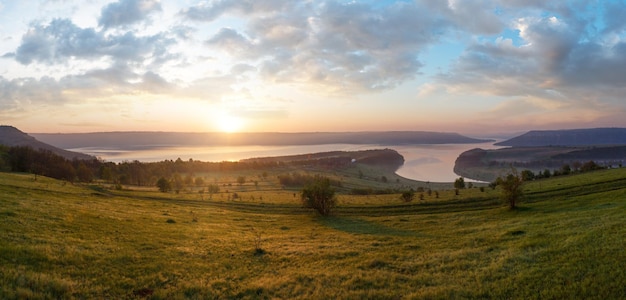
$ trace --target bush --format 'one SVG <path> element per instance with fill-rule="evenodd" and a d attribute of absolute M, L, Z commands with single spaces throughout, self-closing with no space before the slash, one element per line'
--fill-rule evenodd
<path fill-rule="evenodd" d="M 414 198 L 415 193 L 413 189 L 410 190 L 402 192 L 401 197 L 401 199 L 405 202 L 411 202 Z"/>
<path fill-rule="evenodd" d="M 501 196 L 503 200 L 508 201 L 510 209 L 514 209 L 516 207 L 516 203 L 523 197 L 522 183 L 523 183 L 522 177 L 514 170 L 513 172 L 509 174 L 504 178 L 500 177 L 495 182 L 502 188 L 502 192 Z"/>
<path fill-rule="evenodd" d="M 459 177 L 459 178 L 455 180 L 454 185 L 455 189 L 464 189 L 465 187 L 465 182 L 463 177 Z"/>
<path fill-rule="evenodd" d="M 305 207 L 312 208 L 318 211 L 323 216 L 329 215 L 336 204 L 335 190 L 331 186 L 331 182 L 329 178 L 316 176 L 315 180 L 304 187 L 301 194 L 301 198 Z"/>
<path fill-rule="evenodd" d="M 170 192 L 172 187 L 170 181 L 166 179 L 163 177 L 161 177 L 157 182 L 156 184 L 159 189 L 160 192 Z"/>

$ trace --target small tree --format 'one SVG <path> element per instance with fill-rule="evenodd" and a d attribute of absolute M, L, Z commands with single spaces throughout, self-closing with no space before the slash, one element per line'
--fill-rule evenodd
<path fill-rule="evenodd" d="M 318 211 L 323 216 L 329 215 L 336 204 L 335 190 L 331 186 L 330 179 L 325 177 L 316 177 L 313 182 L 310 183 L 305 186 L 301 193 L 301 198 L 305 207 L 312 208 Z"/>
<path fill-rule="evenodd" d="M 156 184 L 159 189 L 160 192 L 169 192 L 171 189 L 171 182 L 163 177 L 161 177 L 157 182 Z"/>
<path fill-rule="evenodd" d="M 184 178 L 184 185 L 186 186 L 190 186 L 193 184 L 193 180 L 194 181 L 192 176 L 190 175 L 192 174 L 187 174 Z"/>
<path fill-rule="evenodd" d="M 81 162 L 78 167 L 76 171 L 77 175 L 79 181 L 84 182 L 91 182 L 93 179 L 93 174 L 91 170 L 82 162 Z"/>
<path fill-rule="evenodd" d="M 415 193 L 413 189 L 410 189 L 410 190 L 402 192 L 401 197 L 402 200 L 406 202 L 411 202 L 414 198 Z"/>
<path fill-rule="evenodd" d="M 455 180 L 454 185 L 455 189 L 464 189 L 465 187 L 465 182 L 463 177 L 459 177 L 459 178 Z"/>
<path fill-rule="evenodd" d="M 534 180 L 535 178 L 535 174 L 530 170 L 524 170 L 521 172 L 521 176 L 523 181 L 527 181 Z"/>
<path fill-rule="evenodd" d="M 246 180 L 246 177 L 244 176 L 238 176 L 237 178 L 237 182 L 240 186 L 244 184 Z"/>
<path fill-rule="evenodd" d="M 218 193 L 220 190 L 219 186 L 216 184 L 209 184 L 207 187 L 207 191 L 211 194 Z"/>
<path fill-rule="evenodd" d="M 571 172 L 571 168 L 569 164 L 564 164 L 561 168 L 560 173 L 563 175 L 569 175 Z"/>
<path fill-rule="evenodd" d="M 176 173 L 175 172 L 172 179 L 173 187 L 177 195 L 181 190 L 182 190 L 184 186 L 184 182 L 183 179 L 180 174 Z"/>
<path fill-rule="evenodd" d="M 510 209 L 514 209 L 516 206 L 516 204 L 523 196 L 522 184 L 523 182 L 522 178 L 514 169 L 513 172 L 509 174 L 504 178 L 500 177 L 495 182 L 501 187 L 502 191 L 501 195 L 502 199 L 508 202 Z"/>

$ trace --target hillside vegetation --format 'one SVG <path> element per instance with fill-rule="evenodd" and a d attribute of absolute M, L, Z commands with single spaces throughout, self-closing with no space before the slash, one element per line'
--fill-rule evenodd
<path fill-rule="evenodd" d="M 591 162 L 599 167 L 621 167 L 626 159 L 626 146 L 585 146 L 575 147 L 553 146 L 544 146 L 542 147 L 515 147 L 486 150 L 477 148 L 461 153 L 455 162 L 454 172 L 461 176 L 481 181 L 492 182 L 498 177 L 510 173 L 512 167 L 520 170 L 528 170 L 538 174 L 546 171 L 551 174 L 555 174 L 579 171 L 586 164 Z"/>
<path fill-rule="evenodd" d="M 3 146 L 11 147 L 22 146 L 29 147 L 35 150 L 43 150 L 48 151 L 69 160 L 75 159 L 88 160 L 96 158 L 86 154 L 64 150 L 42 142 L 12 126 L 0 125 L 0 146 L 5 145 Z"/>
<path fill-rule="evenodd" d="M 525 147 L 565 146 L 588 146 L 611 145 L 622 145 L 626 144 L 626 128 L 589 128 L 585 129 L 557 130 L 534 130 L 508 140 L 497 143 L 495 144 L 502 146 Z"/>
<path fill-rule="evenodd" d="M 499 190 L 463 189 L 457 197 L 453 190 L 442 190 L 409 203 L 402 202 L 397 195 L 339 196 L 337 208 L 331 217 L 323 218 L 302 207 L 296 192 L 278 189 L 242 189 L 236 201 L 223 191 L 210 196 L 196 192 L 162 193 L 153 188 L 112 189 L 108 186 L 96 184 L 73 185 L 66 182 L 27 174 L 0 173 L 0 298 L 44 299 L 123 298 L 176 299 L 238 298 L 329 299 L 334 298 L 403 299 L 423 298 L 614 299 L 626 296 L 626 213 L 626 169 L 614 169 L 533 181 L 525 185 L 526 198 L 517 210 L 510 210 L 498 198 Z"/>

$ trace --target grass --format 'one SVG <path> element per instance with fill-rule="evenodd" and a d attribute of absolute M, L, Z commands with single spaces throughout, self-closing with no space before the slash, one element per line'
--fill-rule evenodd
<path fill-rule="evenodd" d="M 626 169 L 617 169 L 531 182 L 525 186 L 527 199 L 519 209 L 511 211 L 497 199 L 497 191 L 462 190 L 458 197 L 451 190 L 440 190 L 440 197 L 426 196 L 424 201 L 402 202 L 398 195 L 357 196 L 341 195 L 334 215 L 325 219 L 302 206 L 293 191 L 274 189 L 241 191 L 239 200 L 228 200 L 222 193 L 209 196 L 196 193 L 164 194 L 152 189 L 116 190 L 96 185 L 73 185 L 43 177 L 21 174 L 0 173 L 0 298 L 43 299 L 108 298 L 190 299 L 225 298 L 263 299 L 268 298 L 318 299 L 323 298 L 413 299 L 516 298 L 526 299 L 557 298 L 613 299 L 626 297 Z"/>

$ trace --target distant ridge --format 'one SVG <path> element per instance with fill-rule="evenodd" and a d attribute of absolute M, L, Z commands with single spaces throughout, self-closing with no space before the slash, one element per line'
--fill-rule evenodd
<path fill-rule="evenodd" d="M 66 134 L 56 133 L 47 133 L 31 134 L 38 139 L 61 148 L 108 147 L 124 149 L 136 149 L 169 146 L 240 146 L 255 145 L 264 146 L 342 144 L 369 144 L 392 145 L 417 144 L 456 144 L 488 142 L 492 140 L 470 138 L 456 133 L 413 131 L 393 131 L 391 132 L 318 132 L 296 133 L 206 133 L 162 132 L 111 132 Z"/>
<path fill-rule="evenodd" d="M 540 130 L 530 131 L 517 137 L 501 142 L 494 144 L 500 146 L 525 147 L 560 146 L 583 146 L 606 145 L 622 145 L 626 144 L 626 128 L 595 128 L 591 129 L 554 130 L 538 131 Z"/>
<path fill-rule="evenodd" d="M 94 159 L 94 157 L 86 154 L 64 150 L 42 142 L 12 126 L 0 125 L 0 144 L 11 147 L 18 146 L 28 146 L 34 149 L 39 149 L 48 150 L 67 159 Z"/>

